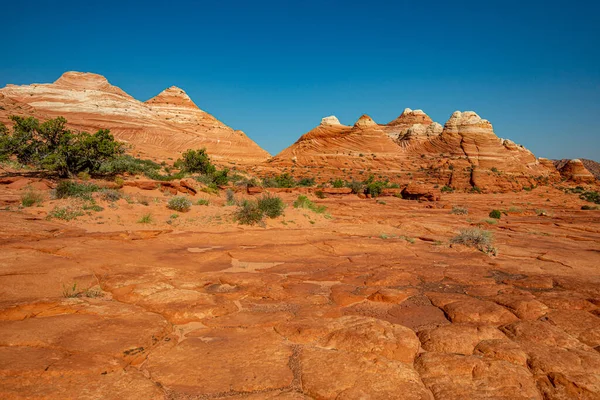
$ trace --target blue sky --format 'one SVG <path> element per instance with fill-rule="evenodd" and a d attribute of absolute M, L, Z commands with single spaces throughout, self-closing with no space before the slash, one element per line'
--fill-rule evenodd
<path fill-rule="evenodd" d="M 523 144 L 540 157 L 600 159 L 600 1 L 494 1 L 284 1 L 93 1 L 29 1 L 26 8 L 20 3 L 3 1 L 2 48 L 3 59 L 0 63 L 0 87 L 10 83 L 20 84 L 52 82 L 67 70 L 98 72 L 133 96 L 144 101 L 172 84 L 183 88 L 200 107 L 236 129 L 241 129 L 273 155 L 318 124 L 323 116 L 334 114 L 345 124 L 351 124 L 365 112 L 382 124 L 396 118 L 405 107 L 422 109 L 442 125 L 455 110 L 473 110 L 492 122 L 498 135 Z"/>

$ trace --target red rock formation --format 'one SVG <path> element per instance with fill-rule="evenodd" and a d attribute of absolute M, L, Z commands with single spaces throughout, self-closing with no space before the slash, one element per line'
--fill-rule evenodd
<path fill-rule="evenodd" d="M 297 175 L 313 175 L 315 167 L 324 181 L 332 177 L 364 180 L 364 170 L 395 182 L 407 184 L 414 180 L 431 184 L 449 185 L 462 191 L 477 187 L 483 190 L 496 191 L 520 190 L 525 186 L 531 186 L 539 182 L 558 180 L 557 170 L 550 163 L 537 159 L 533 154 L 522 146 L 496 136 L 490 123 L 473 112 L 455 112 L 442 129 L 422 111 L 406 109 L 400 117 L 386 125 L 378 125 L 370 117 L 363 115 L 353 127 L 341 125 L 336 117 L 325 118 L 321 125 L 302 136 L 297 142 L 270 160 L 266 167 L 293 167 Z"/>
<path fill-rule="evenodd" d="M 581 160 L 577 159 L 572 159 L 565 163 L 559 170 L 561 176 L 566 179 L 572 182 L 577 183 L 595 183 L 596 179 L 594 175 L 586 168 Z"/>
<path fill-rule="evenodd" d="M 133 147 L 133 153 L 157 159 L 177 158 L 180 153 L 190 148 L 206 147 L 214 161 L 224 163 L 253 164 L 266 160 L 270 155 L 242 132 L 234 130 L 198 108 L 182 89 L 171 87 L 146 102 L 138 101 L 119 88 L 110 84 L 103 76 L 91 73 L 67 72 L 52 84 L 36 84 L 20 86 L 9 85 L 0 90 L 0 103 L 5 110 L 0 109 L 0 121 L 6 122 L 9 115 L 33 115 L 39 118 L 49 118 L 63 115 L 73 129 L 92 131 L 102 128 L 109 128 L 117 139 L 127 142 Z"/>

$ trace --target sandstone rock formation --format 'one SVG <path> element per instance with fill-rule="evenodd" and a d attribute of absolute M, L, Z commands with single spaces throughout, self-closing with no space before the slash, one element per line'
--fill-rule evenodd
<path fill-rule="evenodd" d="M 546 160 L 538 160 L 529 150 L 509 140 L 499 138 L 494 132 L 491 123 L 471 111 L 453 113 L 443 128 L 422 111 L 407 108 L 398 118 L 385 125 L 380 125 L 364 114 L 353 126 L 340 125 L 337 118 L 326 117 L 320 125 L 304 135 L 295 143 L 270 160 L 266 168 L 294 167 L 298 174 L 311 175 L 316 168 L 324 181 L 331 178 L 339 178 L 363 180 L 365 169 L 374 175 L 405 185 L 414 181 L 431 186 L 436 185 L 447 185 L 460 190 L 476 189 L 491 191 L 501 191 L 518 190 L 541 183 L 556 181 L 560 178 L 556 168 Z"/>
<path fill-rule="evenodd" d="M 561 176 L 566 179 L 575 183 L 594 183 L 598 177 L 591 173 L 585 165 L 583 161 L 579 159 L 572 159 L 570 160 L 560 160 L 554 163 L 559 171 Z M 594 167 L 593 162 L 589 162 L 591 160 L 587 160 L 588 164 L 592 169 Z"/>
<path fill-rule="evenodd" d="M 270 155 L 242 132 L 234 130 L 207 113 L 198 108 L 184 91 L 176 87 L 170 87 L 155 97 L 145 102 L 138 101 L 119 88 L 110 84 L 103 76 L 91 73 L 67 72 L 52 84 L 8 85 L 0 91 L 0 121 L 7 123 L 9 115 L 32 115 L 42 119 L 63 116 L 68 120 L 70 127 L 81 130 L 94 131 L 100 128 L 109 128 L 117 139 L 124 141 L 131 145 L 135 154 L 158 159 L 177 158 L 180 153 L 188 149 L 206 147 L 214 161 L 222 163 L 235 162 L 241 164 L 253 164 L 266 160 Z"/>

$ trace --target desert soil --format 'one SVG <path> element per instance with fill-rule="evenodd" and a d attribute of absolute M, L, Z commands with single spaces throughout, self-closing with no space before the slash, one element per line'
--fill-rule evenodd
<path fill-rule="evenodd" d="M 600 391 L 600 211 L 581 211 L 582 200 L 550 187 L 505 194 L 445 194 L 441 202 L 420 202 L 387 197 L 377 200 L 348 195 L 311 200 L 328 208 L 323 215 L 291 207 L 298 193 L 281 193 L 287 206 L 284 217 L 266 220 L 266 226 L 240 226 L 231 219 L 236 206 L 226 206 L 224 196 L 195 195 L 210 200 L 209 206 L 194 205 L 189 212 L 176 213 L 165 206 L 169 195 L 125 186 L 130 201 L 97 202 L 103 208 L 67 222 L 45 217 L 55 205 L 74 204 L 75 200 L 47 200 L 39 207 L 19 208 L 20 194 L 35 182 L 28 180 L 0 186 L 0 399 L 560 399 L 599 399 Z M 494 233 L 496 257 L 449 241 L 462 228 L 479 226 Z M 507 211 L 498 222 L 488 221 L 491 209 Z M 451 214 L 452 205 L 467 207 L 468 215 Z M 146 214 L 152 215 L 150 224 L 137 223 Z"/>

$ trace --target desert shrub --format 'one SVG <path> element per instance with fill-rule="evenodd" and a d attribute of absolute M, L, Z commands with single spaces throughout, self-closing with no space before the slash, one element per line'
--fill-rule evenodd
<path fill-rule="evenodd" d="M 44 202 L 44 198 L 43 194 L 37 191 L 31 190 L 33 189 L 28 189 L 26 192 L 21 195 L 21 202 L 22 206 L 26 207 L 30 207 L 34 205 L 40 205 Z"/>
<path fill-rule="evenodd" d="M 151 212 L 146 214 L 145 214 L 136 222 L 143 224 L 148 224 L 152 223 L 153 219 Z"/>
<path fill-rule="evenodd" d="M 534 210 L 537 216 L 547 216 L 548 214 L 548 212 L 544 209 L 536 209 Z"/>
<path fill-rule="evenodd" d="M 54 192 L 57 199 L 72 197 L 86 199 L 91 199 L 91 194 L 100 190 L 100 189 L 97 185 L 90 183 L 79 183 L 72 181 L 64 180 L 59 182 Z"/>
<path fill-rule="evenodd" d="M 83 210 L 88 211 L 93 211 L 98 212 L 103 211 L 103 208 L 95 203 L 96 202 L 91 202 L 84 204 L 82 207 Z"/>
<path fill-rule="evenodd" d="M 468 208 L 460 206 L 453 206 L 451 213 L 457 215 L 467 215 L 468 213 Z"/>
<path fill-rule="evenodd" d="M 204 205 L 208 206 L 209 204 L 209 200 L 205 199 L 199 199 L 196 203 L 196 205 Z"/>
<path fill-rule="evenodd" d="M 277 196 L 267 195 L 263 195 L 258 201 L 258 207 L 267 217 L 271 218 L 275 218 L 279 216 L 283 215 L 285 207 L 283 200 Z"/>
<path fill-rule="evenodd" d="M 364 190 L 364 185 L 362 182 L 353 180 L 350 182 L 346 183 L 346 186 L 351 189 L 352 193 L 355 194 L 362 193 Z"/>
<path fill-rule="evenodd" d="M 477 249 L 487 254 L 496 255 L 498 250 L 493 245 L 493 236 L 491 232 L 475 228 L 468 228 L 460 231 L 460 234 L 451 239 L 451 243 L 460 244 Z"/>
<path fill-rule="evenodd" d="M 257 202 L 249 201 L 246 200 L 239 206 L 234 215 L 235 220 L 240 224 L 245 225 L 252 225 L 260 223 L 263 221 L 263 211 L 259 207 Z"/>
<path fill-rule="evenodd" d="M 86 132 L 72 132 L 66 128 L 67 120 L 61 117 L 40 123 L 36 118 L 28 117 L 10 116 L 13 123 L 12 134 L 3 129 L 0 135 L 0 158 L 5 158 L 13 156 L 21 163 L 56 172 L 62 177 L 72 176 L 83 171 L 91 173 L 97 172 L 103 163 L 114 159 L 124 153 L 125 149 L 122 143 L 115 141 L 109 130 L 98 130 L 94 135 Z"/>
<path fill-rule="evenodd" d="M 134 175 L 140 174 L 151 175 L 158 174 L 162 166 L 150 160 L 146 160 L 135 158 L 130 155 L 122 155 L 120 156 L 102 163 L 99 168 L 98 173 L 106 175 L 114 175 L 126 173 Z"/>
<path fill-rule="evenodd" d="M 91 178 L 90 174 L 86 171 L 82 171 L 77 174 L 77 177 L 82 180 L 87 181 L 91 179 Z"/>
<path fill-rule="evenodd" d="M 236 203 L 235 194 L 233 190 L 229 189 L 227 189 L 226 194 L 226 204 L 229 206 L 235 205 Z"/>
<path fill-rule="evenodd" d="M 491 172 L 498 174 L 499 172 L 499 171 L 496 167 L 492 167 L 491 170 Z"/>
<path fill-rule="evenodd" d="M 478 186 L 473 186 L 470 190 L 471 193 L 476 193 L 481 194 L 482 192 L 481 188 L 477 187 Z"/>
<path fill-rule="evenodd" d="M 72 206 L 57 206 L 50 211 L 47 218 L 51 219 L 53 218 L 62 220 L 69 221 L 85 214 L 79 209 Z"/>
<path fill-rule="evenodd" d="M 331 181 L 331 184 L 333 188 L 342 188 L 345 186 L 345 182 L 341 179 L 336 179 Z"/>
<path fill-rule="evenodd" d="M 177 160 L 173 165 L 183 171 L 191 173 L 212 174 L 216 172 L 216 168 L 211 162 L 205 148 L 197 150 L 190 149 L 183 153 L 181 158 Z"/>
<path fill-rule="evenodd" d="M 373 197 L 378 197 L 382 193 L 384 188 L 386 187 L 386 183 L 385 182 L 377 181 L 372 181 L 374 182 L 367 183 L 365 189 L 365 194 L 371 195 Z"/>
<path fill-rule="evenodd" d="M 293 204 L 294 208 L 297 208 L 308 209 L 317 213 L 322 213 L 326 211 L 326 207 L 324 206 L 319 206 L 313 203 L 307 196 L 303 195 L 299 195 L 297 199 L 295 200 Z"/>
<path fill-rule="evenodd" d="M 305 178 L 300 178 L 297 182 L 297 186 L 306 187 L 311 187 L 315 185 L 315 183 L 316 183 L 314 178 L 309 178 L 303 177 Z"/>
<path fill-rule="evenodd" d="M 489 217 L 492 218 L 497 219 L 501 219 L 501 216 L 502 214 L 500 210 L 493 210 L 489 213 Z"/>
<path fill-rule="evenodd" d="M 600 193 L 596 191 L 586 191 L 581 194 L 580 193 L 580 198 L 583 200 L 597 204 L 600 204 Z"/>
<path fill-rule="evenodd" d="M 229 175 L 229 169 L 227 168 L 222 169 L 224 170 L 216 170 L 212 175 L 212 179 L 214 184 L 218 186 L 224 186 L 228 184 L 230 179 Z"/>
<path fill-rule="evenodd" d="M 600 208 L 599 206 L 593 205 L 583 205 L 581 208 L 581 210 L 599 210 Z"/>
<path fill-rule="evenodd" d="M 264 178 L 262 184 L 263 182 L 263 187 L 291 188 L 296 186 L 296 182 L 292 176 L 288 173 L 284 173 L 280 175 L 276 175 L 272 177 Z"/>
<path fill-rule="evenodd" d="M 454 189 L 446 185 L 445 185 L 441 188 L 441 192 L 444 193 L 450 193 L 454 192 Z"/>
<path fill-rule="evenodd" d="M 122 193 L 119 191 L 115 189 L 102 189 L 101 192 L 102 198 L 106 201 L 112 202 L 117 201 L 122 198 Z"/>
<path fill-rule="evenodd" d="M 181 212 L 185 212 L 189 211 L 192 205 L 192 203 L 187 197 L 183 196 L 176 196 L 172 198 L 171 198 L 168 203 L 168 208 L 172 210 Z"/>
<path fill-rule="evenodd" d="M 385 201 L 381 200 L 377 200 L 376 202 L 377 204 L 386 205 L 387 203 Z"/>
<path fill-rule="evenodd" d="M 217 185 L 213 183 L 211 183 L 204 187 L 199 190 L 208 194 L 217 194 L 219 193 L 219 189 Z"/>
<path fill-rule="evenodd" d="M 316 190 L 315 192 L 315 196 L 320 199 L 322 199 L 326 198 L 326 197 L 325 193 L 321 190 Z"/>

